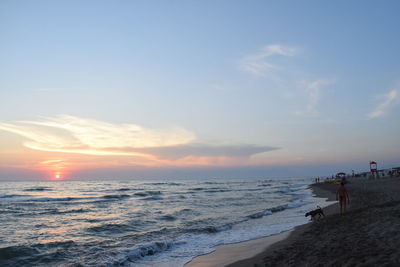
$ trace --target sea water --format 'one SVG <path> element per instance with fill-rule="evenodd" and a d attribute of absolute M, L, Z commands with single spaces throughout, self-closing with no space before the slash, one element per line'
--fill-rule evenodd
<path fill-rule="evenodd" d="M 0 266 L 174 266 L 182 266 L 196 256 L 211 252 L 214 246 L 250 240 L 275 234 L 291 229 L 298 225 L 306 223 L 308 219 L 303 214 L 319 205 L 326 205 L 324 199 L 314 198 L 308 186 L 311 181 L 307 179 L 233 179 L 187 180 L 179 179 L 172 181 L 155 180 L 109 181 L 58 181 L 0 182 Z"/>

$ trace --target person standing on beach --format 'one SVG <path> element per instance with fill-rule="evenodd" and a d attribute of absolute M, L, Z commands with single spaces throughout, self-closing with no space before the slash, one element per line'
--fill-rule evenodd
<path fill-rule="evenodd" d="M 348 193 L 344 185 L 344 182 L 341 182 L 339 188 L 337 189 L 336 196 L 336 200 L 339 200 L 340 208 L 340 213 L 341 215 L 345 213 L 346 211 L 346 199 L 349 204 L 349 198 Z"/>

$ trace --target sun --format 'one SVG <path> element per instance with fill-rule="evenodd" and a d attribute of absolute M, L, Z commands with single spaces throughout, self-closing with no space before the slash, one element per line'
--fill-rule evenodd
<path fill-rule="evenodd" d="M 54 179 L 61 179 L 62 177 L 60 173 L 56 173 L 54 177 L 56 178 Z"/>

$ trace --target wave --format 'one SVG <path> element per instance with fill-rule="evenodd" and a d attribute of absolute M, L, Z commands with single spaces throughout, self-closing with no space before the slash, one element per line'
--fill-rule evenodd
<path fill-rule="evenodd" d="M 185 184 L 182 183 L 177 183 L 171 182 L 166 184 L 169 184 L 167 185 L 180 186 Z"/>
<path fill-rule="evenodd" d="M 55 214 L 53 215 L 61 214 L 78 213 L 83 213 L 88 212 L 91 210 L 84 209 L 80 208 L 82 209 L 63 210 L 54 209 L 46 211 L 45 211 L 39 214 Z"/>
<path fill-rule="evenodd" d="M 289 192 L 291 190 L 289 189 L 285 190 L 279 189 L 274 191 L 270 192 L 272 193 L 275 193 L 284 194 Z"/>
<path fill-rule="evenodd" d="M 208 226 L 203 228 L 197 229 L 196 228 L 195 232 L 208 233 L 216 233 L 224 231 L 231 229 L 234 224 L 235 223 L 231 223 L 227 224 L 219 226 Z"/>
<path fill-rule="evenodd" d="M 117 264 L 118 266 L 123 265 L 129 265 L 129 262 L 137 262 L 137 261 L 142 259 L 147 256 L 151 256 L 156 254 L 167 250 L 171 248 L 174 243 L 172 242 L 174 241 L 156 241 L 149 243 L 143 244 L 132 249 L 127 250 L 123 252 L 121 252 L 121 258 Z"/>
<path fill-rule="evenodd" d="M 184 208 L 184 209 L 179 210 L 175 212 L 174 211 L 175 216 L 180 215 L 184 215 L 195 214 L 193 213 L 197 214 L 199 213 L 193 210 L 188 208 Z"/>
<path fill-rule="evenodd" d="M 230 192 L 234 192 L 232 191 L 239 192 L 245 192 L 262 191 L 265 189 L 261 188 L 252 188 L 240 189 L 236 189 L 234 190 L 229 188 L 223 187 L 193 187 L 195 188 L 190 188 L 188 189 L 188 193 L 202 192 L 211 193 Z"/>
<path fill-rule="evenodd" d="M 201 191 L 207 189 L 207 188 L 200 187 L 196 187 L 194 188 L 190 188 L 187 190 L 197 191 Z"/>
<path fill-rule="evenodd" d="M 33 245 L 33 247 L 38 248 L 57 248 L 59 247 L 64 249 L 66 248 L 75 246 L 76 244 L 75 242 L 71 240 L 66 240 L 68 241 L 57 241 L 45 243 L 40 243 Z"/>
<path fill-rule="evenodd" d="M 262 184 L 256 185 L 259 187 L 269 187 L 273 184 L 269 183 L 265 183 L 267 184 Z"/>
<path fill-rule="evenodd" d="M 16 258 L 22 257 L 26 257 L 34 255 L 39 253 L 39 250 L 36 249 L 29 246 L 25 246 L 21 245 L 23 246 L 12 246 L 8 247 L 0 248 L 0 263 L 4 262 L 5 261 L 9 261 Z"/>
<path fill-rule="evenodd" d="M 126 224 L 122 224 L 106 223 L 108 224 L 104 224 L 87 228 L 86 230 L 90 232 L 104 232 L 119 233 L 124 232 L 128 230 L 132 230 L 133 226 L 131 225 Z"/>
<path fill-rule="evenodd" d="M 126 198 L 131 196 L 132 195 L 124 194 L 112 194 L 108 195 L 104 195 L 101 197 L 61 197 L 59 198 L 55 197 L 35 198 L 21 200 L 24 202 L 70 202 L 84 200 L 89 200 L 89 202 L 94 201 L 101 202 L 105 201 L 121 199 Z"/>
<path fill-rule="evenodd" d="M 234 190 L 228 189 L 212 189 L 208 190 L 204 190 L 204 192 L 211 193 L 227 192 L 231 192 Z"/>
<path fill-rule="evenodd" d="M 263 183 L 269 182 L 267 183 L 272 182 L 275 180 L 273 179 L 261 179 L 256 182 Z"/>
<path fill-rule="evenodd" d="M 278 185 L 280 186 L 275 186 L 271 187 L 271 192 L 274 193 L 285 193 L 290 191 L 293 189 L 289 186 L 285 185 Z"/>
<path fill-rule="evenodd" d="M 224 192 L 233 191 L 230 189 L 228 189 L 224 187 L 193 187 L 195 188 L 190 188 L 187 190 L 192 191 L 196 191 L 213 192 Z"/>
<path fill-rule="evenodd" d="M 31 195 L 26 195 L 12 194 L 3 194 L 5 195 L 0 195 L 0 198 L 8 198 L 23 197 L 29 196 Z"/>
<path fill-rule="evenodd" d="M 257 212 L 253 214 L 246 216 L 248 218 L 255 219 L 270 215 L 274 214 L 273 213 L 282 211 L 286 209 L 290 208 L 288 204 L 284 204 L 286 205 L 282 205 L 278 206 L 263 210 L 264 211 Z"/>
<path fill-rule="evenodd" d="M 273 214 L 272 213 L 272 211 L 268 209 L 266 210 L 252 214 L 247 216 L 248 218 L 255 219 L 259 218 L 269 215 Z"/>
<path fill-rule="evenodd" d="M 241 192 L 249 192 L 258 191 L 262 191 L 265 189 L 261 188 L 248 188 L 244 189 L 239 189 L 234 191 Z"/>
<path fill-rule="evenodd" d="M 160 217 L 160 220 L 169 221 L 173 221 L 177 220 L 177 217 L 173 216 L 175 215 L 168 214 L 166 215 L 164 215 Z"/>
<path fill-rule="evenodd" d="M 286 204 L 284 205 L 278 206 L 271 208 L 271 212 L 279 212 L 284 210 L 288 208 L 290 208 L 289 205 L 290 204 Z"/>
<path fill-rule="evenodd" d="M 121 194 L 117 195 L 106 195 L 102 196 L 102 198 L 109 199 L 120 199 L 128 197 L 130 197 L 130 195 L 124 194 Z"/>
<path fill-rule="evenodd" d="M 133 187 L 122 187 L 114 190 L 118 192 L 131 191 L 138 191 L 142 190 L 141 188 Z"/>
<path fill-rule="evenodd" d="M 134 193 L 133 195 L 138 196 L 147 196 L 149 195 L 145 192 L 136 192 L 138 193 Z"/>
<path fill-rule="evenodd" d="M 151 195 L 158 195 L 162 194 L 161 191 L 147 191 L 145 192 Z"/>
<path fill-rule="evenodd" d="M 169 182 L 156 182 L 152 183 L 144 183 L 140 185 L 166 185 L 179 186 L 184 185 L 183 183 Z"/>
<path fill-rule="evenodd" d="M 248 218 L 255 219 L 270 215 L 277 212 L 283 211 L 287 209 L 291 209 L 300 207 L 306 204 L 308 204 L 309 203 L 303 200 L 305 199 L 298 199 L 294 201 L 287 204 L 281 205 L 264 210 L 250 215 L 246 216 Z"/>
<path fill-rule="evenodd" d="M 51 191 L 53 190 L 49 187 L 41 186 L 43 187 L 35 187 L 26 189 L 23 191 Z"/>
<path fill-rule="evenodd" d="M 182 232 L 186 232 L 190 234 L 196 233 L 197 234 L 201 233 L 212 234 L 228 230 L 232 228 L 235 225 L 244 221 L 246 220 L 233 221 L 222 223 L 218 223 L 215 219 L 209 218 L 206 218 L 202 219 L 189 221 L 185 223 L 185 227 Z"/>
<path fill-rule="evenodd" d="M 205 182 L 202 184 L 223 184 L 225 183 L 219 182 Z"/>
<path fill-rule="evenodd" d="M 295 208 L 300 207 L 309 203 L 311 202 L 307 201 L 303 200 L 305 199 L 298 199 L 288 204 L 288 208 Z"/>
<path fill-rule="evenodd" d="M 141 196 L 143 197 L 153 195 L 153 196 L 156 195 L 160 195 L 163 193 L 160 191 L 141 191 L 143 192 L 139 192 L 132 194 L 135 196 Z"/>
<path fill-rule="evenodd" d="M 148 200 L 146 201 L 151 200 L 149 201 L 156 200 L 160 200 L 164 199 L 160 196 L 154 195 L 155 196 L 151 196 L 141 199 L 142 200 Z"/>
<path fill-rule="evenodd" d="M 115 191 L 128 191 L 133 190 L 135 189 L 127 188 L 120 188 Z"/>
<path fill-rule="evenodd" d="M 0 266 L 26 266 L 35 265 L 33 262 L 42 260 L 48 263 L 48 258 L 53 258 L 59 256 L 68 248 L 76 245 L 75 242 L 68 240 L 70 241 L 51 242 L 44 244 L 37 243 L 30 246 L 23 245 L 17 246 L 12 246 L 0 248 Z M 40 253 L 47 250 L 56 248 L 59 249 L 51 253 Z"/>
<path fill-rule="evenodd" d="M 64 202 L 69 202 L 75 200 L 79 200 L 83 198 L 68 197 L 64 197 L 62 198 L 36 198 L 24 200 L 24 201 L 31 202 L 59 202 L 57 201 Z"/>

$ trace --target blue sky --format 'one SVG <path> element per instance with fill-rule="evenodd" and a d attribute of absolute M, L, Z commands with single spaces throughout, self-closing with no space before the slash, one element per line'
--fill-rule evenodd
<path fill-rule="evenodd" d="M 80 172 L 93 177 L 100 174 L 95 170 L 100 164 L 116 177 L 126 177 L 131 170 L 152 176 L 155 169 L 176 171 L 195 176 L 243 169 L 242 176 L 295 175 L 297 167 L 301 165 L 302 175 L 328 175 L 336 171 L 368 168 L 368 160 L 376 160 L 384 167 L 400 165 L 399 118 L 400 70 L 398 1 L 175 1 L 1 1 L 0 6 L 0 138 L 0 178 L 6 178 L 14 172 L 26 177 L 26 168 L 41 174 L 43 164 L 53 171 L 68 172 L 72 177 Z"/>

